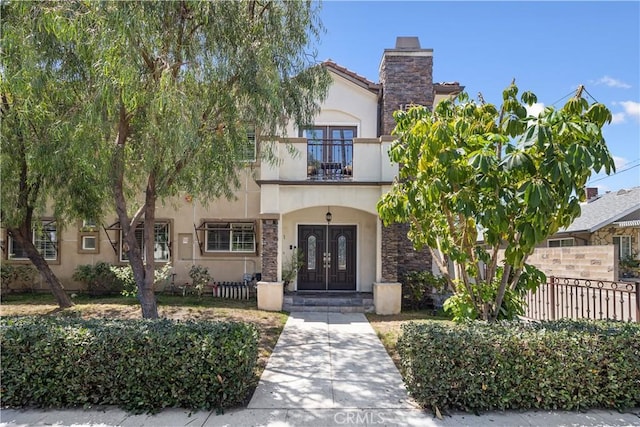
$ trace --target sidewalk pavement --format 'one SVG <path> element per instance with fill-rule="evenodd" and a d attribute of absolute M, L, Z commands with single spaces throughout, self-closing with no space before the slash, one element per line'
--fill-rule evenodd
<path fill-rule="evenodd" d="M 154 415 L 131 415 L 117 408 L 93 410 L 21 410 L 5 409 L 0 412 L 0 427 L 35 426 L 187 426 L 228 427 L 260 426 L 283 427 L 312 426 L 589 426 L 640 426 L 640 407 L 627 413 L 603 410 L 581 413 L 560 411 L 510 412 L 488 412 L 478 416 L 467 413 L 455 413 L 440 420 L 422 410 L 409 398 L 399 373 L 364 315 L 353 313 L 291 313 L 289 318 L 252 398 L 247 408 L 230 410 L 219 416 L 213 411 L 190 412 L 182 409 L 169 409 Z"/>

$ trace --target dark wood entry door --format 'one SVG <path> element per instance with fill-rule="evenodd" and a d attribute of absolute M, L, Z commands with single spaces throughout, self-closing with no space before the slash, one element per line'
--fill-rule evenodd
<path fill-rule="evenodd" d="M 328 226 L 324 225 L 299 225 L 298 230 L 298 248 L 302 251 L 304 261 L 298 275 L 298 290 L 324 290 L 331 291 L 335 290 L 356 291 L 356 227 L 339 225 Z"/>

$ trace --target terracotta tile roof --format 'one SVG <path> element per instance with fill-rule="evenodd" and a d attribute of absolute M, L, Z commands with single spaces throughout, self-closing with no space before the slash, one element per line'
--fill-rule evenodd
<path fill-rule="evenodd" d="M 378 94 L 381 88 L 381 85 L 377 84 L 358 74 L 346 68 L 341 66 L 334 62 L 330 60 L 325 60 L 322 64 L 330 70 L 341 76 L 370 91 Z"/>

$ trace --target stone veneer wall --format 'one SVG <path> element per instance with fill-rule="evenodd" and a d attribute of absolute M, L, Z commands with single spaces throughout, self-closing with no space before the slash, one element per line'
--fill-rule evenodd
<path fill-rule="evenodd" d="M 269 282 L 275 282 L 277 279 L 278 234 L 278 220 L 272 219 L 262 219 L 262 281 Z"/>
<path fill-rule="evenodd" d="M 638 255 L 640 247 L 638 240 L 640 236 L 640 227 L 627 227 L 623 228 L 612 226 L 608 227 L 605 227 L 598 230 L 591 235 L 590 244 L 593 245 L 604 245 L 613 244 L 613 236 L 631 236 L 631 248 L 635 255 Z"/>
<path fill-rule="evenodd" d="M 399 239 L 398 266 L 398 274 L 400 278 L 406 273 L 412 271 L 432 271 L 432 257 L 429 250 L 426 246 L 420 250 L 414 249 L 413 244 L 407 237 L 407 233 L 409 229 L 409 224 L 402 224 L 402 234 Z"/>
<path fill-rule="evenodd" d="M 388 226 L 382 226 L 382 236 L 381 240 L 382 246 L 381 250 L 382 254 L 382 282 L 398 282 L 398 253 L 400 230 L 399 231 L 400 224 L 391 224 Z"/>
<path fill-rule="evenodd" d="M 380 82 L 382 86 L 382 95 L 380 103 L 380 135 L 390 135 L 396 124 L 392 114 L 395 110 L 404 109 L 411 104 L 426 106 L 431 108 L 433 104 L 433 49 L 421 49 L 417 38 L 409 37 L 400 37 L 396 42 L 396 48 L 385 50 L 380 67 Z M 407 271 L 422 270 L 431 271 L 431 255 L 427 248 L 417 252 L 407 237 L 408 224 L 394 224 L 382 228 L 382 282 L 397 282 Z"/>
<path fill-rule="evenodd" d="M 412 242 L 407 238 L 408 224 L 393 224 L 386 227 L 382 226 L 382 282 L 398 282 L 406 272 L 413 271 L 431 271 L 432 267 L 432 258 L 428 248 L 418 251 L 414 250 Z"/>
<path fill-rule="evenodd" d="M 410 56 L 384 55 L 380 69 L 380 82 L 383 88 L 381 103 L 381 135 L 390 135 L 396 124 L 391 113 L 410 104 L 414 104 L 432 107 L 433 103 L 433 83 L 432 78 L 433 56 Z M 428 52 L 432 50 L 419 50 L 418 52 Z"/>
<path fill-rule="evenodd" d="M 558 248 L 536 248 L 533 254 L 528 258 L 527 263 L 535 266 L 548 276 L 563 277 L 596 280 L 603 280 L 614 281 L 618 280 L 618 258 L 614 245 L 602 245 L 600 246 L 578 246 Z"/>

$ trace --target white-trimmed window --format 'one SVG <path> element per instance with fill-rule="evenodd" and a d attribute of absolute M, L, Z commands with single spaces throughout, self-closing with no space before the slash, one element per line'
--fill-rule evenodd
<path fill-rule="evenodd" d="M 93 251 L 97 250 L 97 236 L 91 235 L 85 235 L 81 236 L 81 247 L 83 251 Z"/>
<path fill-rule="evenodd" d="M 154 262 L 166 262 L 170 261 L 170 222 L 156 222 L 154 226 Z M 136 240 L 140 248 L 143 255 L 143 258 L 146 262 L 146 253 L 144 243 L 144 223 L 139 223 L 134 232 Z M 124 262 L 128 261 L 122 229 L 120 232 L 120 261 Z"/>
<path fill-rule="evenodd" d="M 618 251 L 619 261 L 624 259 L 632 256 L 632 252 L 631 247 L 632 244 L 630 235 L 623 235 L 619 236 L 613 236 L 613 245 L 617 245 Z"/>
<path fill-rule="evenodd" d="M 40 227 L 33 230 L 32 235 L 32 242 L 39 253 L 48 261 L 58 261 L 58 252 L 57 229 L 55 221 L 43 221 Z M 16 240 L 9 236 L 8 239 L 8 259 L 15 260 L 26 260 L 28 257 L 25 248 L 20 245 Z"/>
<path fill-rule="evenodd" d="M 234 252 L 251 253 L 255 252 L 256 248 L 255 226 L 253 222 L 233 222 L 211 222 L 205 224 L 205 252 Z"/>
<path fill-rule="evenodd" d="M 561 238 L 559 239 L 550 239 L 547 241 L 547 245 L 549 248 L 568 247 L 575 246 L 575 242 L 574 238 Z"/>
<path fill-rule="evenodd" d="M 256 133 L 254 128 L 247 129 L 247 138 L 242 142 L 240 158 L 242 162 L 255 162 L 256 160 L 257 145 L 256 144 Z"/>

